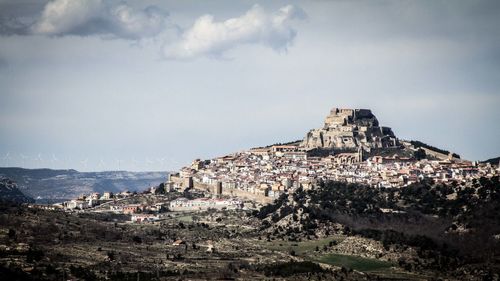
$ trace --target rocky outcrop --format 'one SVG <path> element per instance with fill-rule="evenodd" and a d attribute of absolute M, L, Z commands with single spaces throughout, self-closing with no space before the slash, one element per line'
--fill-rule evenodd
<path fill-rule="evenodd" d="M 328 116 L 327 115 L 323 128 L 310 130 L 300 145 L 307 150 L 319 148 L 324 149 L 353 149 L 362 148 L 368 150 L 372 148 L 380 148 L 393 147 L 398 145 L 398 141 L 391 129 L 392 128 L 379 126 L 379 122 L 369 109 L 345 109 L 333 108 Z"/>
<path fill-rule="evenodd" d="M 35 201 L 32 198 L 28 197 L 21 192 L 17 187 L 17 184 L 13 181 L 8 178 L 2 177 L 0 177 L 0 202 L 4 202 L 25 203 L 31 203 Z"/>

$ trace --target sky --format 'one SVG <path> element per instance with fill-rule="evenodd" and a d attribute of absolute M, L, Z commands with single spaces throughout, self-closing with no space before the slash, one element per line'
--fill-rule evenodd
<path fill-rule="evenodd" d="M 311 129 L 321 127 L 330 108 L 370 108 L 382 125 L 391 127 L 398 138 L 417 140 L 458 153 L 465 159 L 480 160 L 500 156 L 500 1 L 377 1 L 242 1 L 76 0 L 0 0 L 0 166 L 17 166 L 29 168 L 71 168 L 83 171 L 118 170 L 151 171 L 175 170 L 197 158 L 207 159 L 254 147 L 300 139 Z"/>

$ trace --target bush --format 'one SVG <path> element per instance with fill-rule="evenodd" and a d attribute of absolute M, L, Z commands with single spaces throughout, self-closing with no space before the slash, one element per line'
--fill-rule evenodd
<path fill-rule="evenodd" d="M 142 238 L 138 236 L 134 236 L 133 239 L 134 242 L 137 243 L 142 243 Z"/>
<path fill-rule="evenodd" d="M 27 254 L 26 258 L 28 263 L 32 263 L 38 261 L 40 261 L 44 256 L 44 252 L 41 250 L 33 248 L 30 247 Z"/>
<path fill-rule="evenodd" d="M 319 264 L 312 262 L 308 261 L 304 261 L 300 262 L 291 261 L 289 262 L 272 264 L 264 267 L 262 270 L 266 276 L 273 276 L 288 277 L 296 274 L 307 273 L 320 273 L 324 271 Z"/>
<path fill-rule="evenodd" d="M 115 259 L 115 253 L 114 251 L 111 251 L 107 252 L 107 255 L 110 261 L 116 260 Z"/>

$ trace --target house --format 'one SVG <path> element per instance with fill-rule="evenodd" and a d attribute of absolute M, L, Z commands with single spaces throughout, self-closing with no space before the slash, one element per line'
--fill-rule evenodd
<path fill-rule="evenodd" d="M 113 198 L 114 197 L 112 192 L 104 192 L 101 198 L 101 199 L 105 200 L 109 200 Z"/>
<path fill-rule="evenodd" d="M 186 207 L 186 204 L 189 200 L 186 198 L 178 198 L 170 202 L 169 206 L 170 210 L 174 210 L 178 208 L 185 207 Z"/>
<path fill-rule="evenodd" d="M 153 222 L 159 220 L 159 216 L 158 215 L 150 214 L 134 214 L 133 216 L 132 214 L 131 221 L 134 222 L 138 223 L 149 222 Z"/>
<path fill-rule="evenodd" d="M 128 205 L 124 206 L 122 210 L 124 214 L 132 214 L 138 212 L 140 209 L 141 211 L 141 206 L 138 204 L 130 204 L 132 205 Z"/>
<path fill-rule="evenodd" d="M 100 199 L 101 195 L 99 194 L 101 193 L 95 192 L 91 194 L 90 198 L 94 200 L 96 200 Z"/>
<path fill-rule="evenodd" d="M 66 203 L 66 208 L 69 209 L 85 209 L 89 207 L 88 203 L 84 200 L 72 200 Z"/>

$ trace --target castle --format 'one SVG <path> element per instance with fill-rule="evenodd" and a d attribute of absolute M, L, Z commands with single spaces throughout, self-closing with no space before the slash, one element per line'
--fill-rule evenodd
<path fill-rule="evenodd" d="M 398 146 L 398 141 L 390 127 L 380 127 L 378 121 L 369 109 L 345 109 L 333 108 L 330 113 L 326 118 L 323 127 L 318 129 L 314 129 L 308 132 L 306 136 L 300 144 L 305 150 L 309 150 L 318 148 L 323 149 L 332 149 L 349 150 L 362 148 L 369 151 L 372 148 L 384 148 Z"/>

